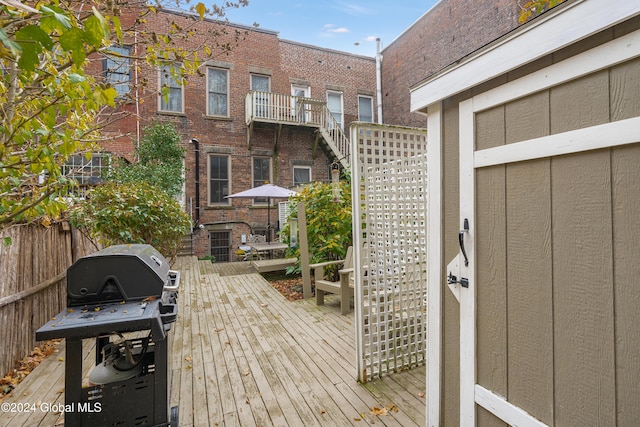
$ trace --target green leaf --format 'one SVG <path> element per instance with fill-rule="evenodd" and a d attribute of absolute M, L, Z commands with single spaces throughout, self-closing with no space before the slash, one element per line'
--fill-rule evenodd
<path fill-rule="evenodd" d="M 71 21 L 61 10 L 59 11 L 54 10 L 53 6 L 49 7 L 44 5 L 41 5 L 39 10 L 44 14 L 49 16 L 53 18 L 59 25 L 66 29 L 71 29 Z M 60 8 L 55 8 L 58 9 Z"/>
<path fill-rule="evenodd" d="M 9 49 L 10 49 L 12 53 L 14 56 L 18 56 L 20 54 L 21 50 L 21 46 L 14 41 L 9 38 L 5 31 L 1 28 L 0 29 L 0 39 L 5 46 Z"/>
<path fill-rule="evenodd" d="M 83 43 L 84 36 L 84 32 L 79 29 L 74 27 L 60 36 L 59 40 L 62 47 L 65 50 L 72 53 L 72 57 L 73 61 L 76 65 L 80 65 L 84 60 L 86 58 L 86 54 Z"/>
<path fill-rule="evenodd" d="M 86 81 L 86 78 L 83 76 L 79 74 L 75 73 L 69 73 L 68 76 L 69 76 L 69 80 L 73 83 L 77 83 Z"/>
<path fill-rule="evenodd" d="M 18 66 L 22 69 L 26 71 L 34 71 L 36 67 L 40 62 L 39 54 L 43 51 L 40 45 L 33 42 L 19 42 L 22 51 L 19 57 L 18 62 Z"/>
<path fill-rule="evenodd" d="M 37 42 L 47 50 L 51 50 L 53 47 L 53 41 L 46 32 L 36 25 L 29 25 L 22 28 L 15 33 L 15 39 L 19 41 L 26 41 Z"/>
<path fill-rule="evenodd" d="M 123 38 L 121 23 L 120 19 L 116 16 L 112 16 L 111 18 L 113 23 L 115 33 L 116 33 L 119 42 L 122 42 Z"/>
<path fill-rule="evenodd" d="M 12 239 L 9 237 L 5 237 L 3 238 L 4 246 L 6 247 L 10 246 L 12 243 Z"/>

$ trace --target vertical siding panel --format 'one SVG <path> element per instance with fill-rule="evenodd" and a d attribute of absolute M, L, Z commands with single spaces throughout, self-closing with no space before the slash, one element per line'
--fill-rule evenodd
<path fill-rule="evenodd" d="M 504 107 L 500 106 L 477 114 L 475 118 L 476 124 L 476 145 L 475 149 L 478 150 L 490 148 L 503 145 L 505 144 L 504 129 L 505 124 Z"/>
<path fill-rule="evenodd" d="M 501 165 L 493 167 L 481 169 L 476 172 L 476 223 L 475 227 L 476 245 L 476 281 L 477 319 L 476 323 L 477 335 L 477 382 L 486 388 L 502 396 L 508 396 L 507 381 L 507 323 L 506 244 L 505 238 L 506 230 L 505 205 L 505 166 Z M 477 416 L 478 426 L 502 426 L 506 424 L 484 411 L 478 411 Z M 503 126 L 493 131 L 501 131 Z"/>
<path fill-rule="evenodd" d="M 553 425 L 553 326 L 551 224 L 550 159 L 543 159 L 535 161 L 507 165 L 507 225 L 506 229 L 508 258 L 507 282 L 508 366 L 508 398 L 510 402 L 528 412 L 549 425 Z"/>
<path fill-rule="evenodd" d="M 551 112 L 551 133 L 555 134 L 566 131 L 579 129 L 609 122 L 609 86 L 608 71 L 604 70 L 584 77 L 552 89 L 550 96 Z"/>
<path fill-rule="evenodd" d="M 636 59 L 612 68 L 610 75 L 611 85 L 611 120 L 615 121 L 640 116 L 640 59 Z"/>
<path fill-rule="evenodd" d="M 549 135 L 550 120 L 549 113 L 549 91 L 544 91 L 525 98 L 514 101 L 506 105 L 505 120 L 507 125 L 506 130 L 506 142 L 507 144 Z"/>
<path fill-rule="evenodd" d="M 615 415 L 613 293 L 612 248 L 610 151 L 601 150 L 554 158 L 551 162 L 552 190 L 552 226 L 554 323 L 555 425 L 615 425 Z"/>
<path fill-rule="evenodd" d="M 615 149 L 612 153 L 613 199 L 613 237 L 615 259 L 614 270 L 615 325 L 617 410 L 617 426 L 637 425 L 640 419 L 640 407 L 638 403 L 640 371 L 640 302 L 640 264 L 638 260 L 638 242 L 640 242 L 640 162 L 640 143 L 632 146 Z"/>

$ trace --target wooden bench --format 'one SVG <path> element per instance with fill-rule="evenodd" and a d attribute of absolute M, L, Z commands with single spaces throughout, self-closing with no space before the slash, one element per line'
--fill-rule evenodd
<path fill-rule="evenodd" d="M 288 267 L 296 264 L 298 258 L 278 258 L 276 259 L 263 259 L 255 260 L 251 261 L 252 266 L 260 273 L 277 271 L 284 270 Z"/>
<path fill-rule="evenodd" d="M 317 305 L 324 305 L 324 297 L 326 293 L 336 294 L 340 296 L 341 314 L 346 315 L 350 310 L 350 303 L 351 299 L 354 295 L 354 290 L 351 275 L 353 272 L 353 248 L 349 246 L 344 260 L 338 260 L 319 263 L 309 265 L 310 269 L 314 270 L 316 301 Z M 343 268 L 338 271 L 339 275 L 339 281 L 330 281 L 325 279 L 325 267 L 338 264 L 343 264 Z"/>

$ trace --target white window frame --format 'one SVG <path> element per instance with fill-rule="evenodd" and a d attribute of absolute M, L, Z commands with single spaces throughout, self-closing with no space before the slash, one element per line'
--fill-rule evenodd
<path fill-rule="evenodd" d="M 328 90 L 326 95 L 327 99 L 327 107 L 331 113 L 333 117 L 339 125 L 340 129 L 344 129 L 344 94 L 342 91 L 334 90 Z M 332 111 L 329 105 L 329 97 L 334 94 L 339 95 L 340 99 L 340 111 Z M 335 115 L 338 112 L 340 119 L 338 120 Z"/>
<path fill-rule="evenodd" d="M 179 85 L 180 91 L 180 110 L 175 110 L 164 108 L 164 98 L 162 94 L 162 89 L 164 81 L 165 83 L 164 75 L 172 69 L 179 68 L 181 64 L 174 64 L 166 64 L 160 68 L 158 78 L 159 85 L 158 96 L 158 111 L 164 113 L 175 113 L 180 114 L 184 113 L 185 101 L 185 94 L 184 87 L 181 83 L 176 81 L 169 73 L 168 77 L 170 82 L 172 81 L 178 85 Z M 175 86 L 174 88 L 175 90 L 178 86 Z M 169 95 L 169 99 L 172 97 Z M 169 86 L 170 88 L 173 86 Z"/>
<path fill-rule="evenodd" d="M 207 89 L 206 106 L 207 116 L 214 117 L 221 117 L 228 118 L 230 115 L 230 104 L 229 102 L 230 98 L 229 93 L 230 89 L 230 85 L 229 76 L 230 74 L 228 69 L 217 67 L 207 67 L 206 82 L 207 80 Z M 226 91 L 224 94 L 226 97 L 226 110 L 224 114 L 216 114 L 210 111 L 210 104 L 209 100 L 212 93 L 210 85 L 209 72 L 213 70 L 218 72 L 222 72 L 226 74 Z M 218 94 L 218 92 L 215 93 Z"/>
<path fill-rule="evenodd" d="M 373 123 L 374 123 L 374 114 L 373 101 L 373 97 L 368 95 L 363 95 L 359 94 L 358 97 L 358 121 L 362 122 Z M 360 102 L 361 99 L 368 99 L 370 102 L 370 109 L 369 113 L 370 113 L 371 120 L 363 120 L 362 118 L 362 114 Z"/>
<path fill-rule="evenodd" d="M 105 52 L 105 57 L 103 61 L 103 74 L 105 81 L 111 85 L 118 93 L 118 98 L 126 97 L 131 91 L 131 57 L 132 47 L 125 45 L 116 45 L 109 48 Z"/>
<path fill-rule="evenodd" d="M 211 197 L 211 182 L 213 178 L 211 176 L 211 160 L 213 157 L 220 158 L 226 158 L 227 162 L 227 172 L 228 194 L 231 194 L 232 182 L 231 156 L 226 154 L 210 153 L 207 157 L 207 204 L 210 206 L 228 206 L 230 203 L 230 199 L 223 197 L 221 201 L 212 202 Z"/>
<path fill-rule="evenodd" d="M 292 181 L 294 185 L 300 185 L 312 182 L 312 168 L 309 166 L 294 165 L 292 170 L 293 174 L 293 179 Z M 295 177 L 296 173 L 296 170 L 308 170 L 309 180 L 305 182 L 296 182 Z"/>

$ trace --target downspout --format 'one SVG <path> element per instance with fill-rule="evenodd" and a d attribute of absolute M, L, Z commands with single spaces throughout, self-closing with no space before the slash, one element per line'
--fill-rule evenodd
<path fill-rule="evenodd" d="M 377 106 L 378 124 L 383 124 L 382 99 L 381 74 L 382 55 L 381 52 L 381 42 L 380 38 L 376 38 L 376 70 L 377 102 Z"/>
<path fill-rule="evenodd" d="M 190 142 L 194 144 L 195 150 L 195 212 L 195 220 L 193 228 L 197 228 L 200 222 L 200 192 L 199 169 L 199 141 L 193 137 Z"/>

